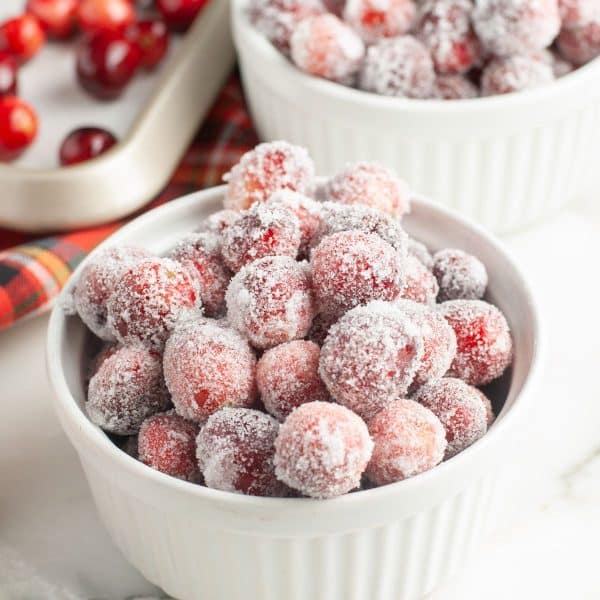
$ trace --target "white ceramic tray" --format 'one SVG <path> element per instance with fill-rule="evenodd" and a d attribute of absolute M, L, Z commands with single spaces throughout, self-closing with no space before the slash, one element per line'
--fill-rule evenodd
<path fill-rule="evenodd" d="M 185 37 L 173 36 L 170 54 L 156 74 L 139 74 L 121 98 L 113 102 L 98 102 L 80 90 L 75 80 L 73 48 L 69 45 L 49 44 L 22 71 L 20 95 L 35 106 L 40 118 L 40 133 L 33 146 L 16 163 L 0 165 L 0 226 L 35 232 L 70 229 L 94 225 L 123 217 L 144 205 L 165 185 L 223 84 L 234 63 L 234 54 L 229 31 L 229 1 L 211 0 Z M 121 141 L 113 149 L 97 159 L 70 168 L 57 168 L 57 155 L 60 142 L 69 131 L 81 125 L 101 125 L 113 131 Z M 22 12 L 25 0 L 1 0 L 0 20 Z"/>

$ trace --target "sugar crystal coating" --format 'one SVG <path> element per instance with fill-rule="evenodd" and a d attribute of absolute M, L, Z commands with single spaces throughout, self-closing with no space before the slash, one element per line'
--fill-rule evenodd
<path fill-rule="evenodd" d="M 600 56 L 600 14 L 587 23 L 577 26 L 563 28 L 557 40 L 557 46 L 560 53 L 565 59 L 576 66 L 580 66 Z"/>
<path fill-rule="evenodd" d="M 570 28 L 585 25 L 600 17 L 600 6 L 597 0 L 558 0 L 559 10 L 563 28 Z"/>
<path fill-rule="evenodd" d="M 495 58 L 487 64 L 482 74 L 481 83 L 482 95 L 486 96 L 512 93 L 532 89 L 551 82 L 555 79 L 552 67 L 529 56 L 522 56 L 516 55 L 505 58 Z"/>
<path fill-rule="evenodd" d="M 485 407 L 477 390 L 459 379 L 445 378 L 426 385 L 419 389 L 415 397 L 417 401 L 429 409 L 439 418 L 446 432 L 446 439 L 448 443 L 445 454 L 446 460 L 462 451 L 483 436 L 487 430 L 487 417 Z"/>
<path fill-rule="evenodd" d="M 403 315 L 393 303 L 377 301 L 350 311 L 331 327 L 321 350 L 319 372 L 331 395 L 337 402 L 352 410 L 367 420 L 392 401 L 406 394 L 420 366 L 424 351 L 423 337 L 419 326 L 411 319 Z"/>
<path fill-rule="evenodd" d="M 299 263 L 289 257 L 278 256 L 262 258 L 242 268 L 233 278 L 227 291 L 226 298 L 229 320 L 232 326 L 248 338 L 251 344 L 257 348 L 266 349 L 291 340 L 302 338 L 308 333 L 315 315 L 315 305 L 310 277 L 310 270 L 307 263 Z"/>
<path fill-rule="evenodd" d="M 256 202 L 265 202 L 276 190 L 287 189 L 311 196 L 314 186 L 314 164 L 305 148 L 293 145 L 284 141 L 275 141 L 260 144 L 253 149 L 244 154 L 240 160 L 224 178 L 227 183 L 227 187 L 224 203 L 225 208 L 241 210 L 246 209 Z"/>
<path fill-rule="evenodd" d="M 224 408 L 211 416 L 201 430 L 197 438 L 197 457 L 199 466 L 207 486 L 216 489 L 236 493 L 260 496 L 285 496 L 286 488 L 275 476 L 273 458 L 275 450 L 274 445 L 279 429 L 279 423 L 269 415 L 252 409 L 242 408 Z"/>
<path fill-rule="evenodd" d="M 448 372 L 449 376 L 459 378 L 474 386 L 484 385 L 501 376 L 512 361 L 512 340 L 508 324 L 505 317 L 497 307 L 480 300 L 455 300 L 441 303 L 438 308 L 455 332 L 457 343 L 457 353 Z"/>
<path fill-rule="evenodd" d="M 367 44 L 372 44 L 383 38 L 394 37 L 408 32 L 412 25 L 416 14 L 416 6 L 413 0 L 346 0 L 343 12 L 343 18 L 361 37 Z"/>
<path fill-rule="evenodd" d="M 474 83 L 462 75 L 439 75 L 436 79 L 434 86 L 433 95 L 434 98 L 444 100 L 450 100 L 471 99 L 479 96 L 479 89 Z"/>
<path fill-rule="evenodd" d="M 108 432 L 123 435 L 135 434 L 146 417 L 164 410 L 168 406 L 169 400 L 167 390 L 164 384 L 160 354 L 143 346 L 125 346 L 119 348 L 110 356 L 103 361 L 89 383 L 86 410 L 91 421 Z"/>
<path fill-rule="evenodd" d="M 140 461 L 158 471 L 186 481 L 197 482 L 201 479 L 196 459 L 196 437 L 199 430 L 198 425 L 178 415 L 173 411 L 154 415 L 148 418 L 142 423 L 138 436 L 138 457 Z"/>
<path fill-rule="evenodd" d="M 438 251 L 434 256 L 433 274 L 436 278 L 439 285 L 438 301 L 443 302 L 447 300 L 464 299 L 481 299 L 484 295 L 487 287 L 488 279 L 487 271 L 483 263 L 475 256 L 458 249 L 449 248 Z"/>
<path fill-rule="evenodd" d="M 437 280 L 434 276 L 418 259 L 413 256 L 408 256 L 404 262 L 404 273 L 402 289 L 399 297 L 424 304 L 435 304 L 439 289 Z"/>
<path fill-rule="evenodd" d="M 296 340 L 279 345 L 266 351 L 257 363 L 257 384 L 261 399 L 267 411 L 280 421 L 284 420 L 293 410 L 302 404 L 313 401 L 329 401 L 329 395 L 327 390 L 318 373 L 320 350 L 318 345 L 310 341 Z"/>
<path fill-rule="evenodd" d="M 302 405 L 292 412 L 281 426 L 275 444 L 275 465 L 277 478 L 303 494 L 315 498 L 330 498 L 341 495 L 359 487 L 361 478 L 370 458 L 373 446 L 366 425 L 356 414 L 340 405 L 324 402 L 312 402 Z"/>
<path fill-rule="evenodd" d="M 431 270 L 433 263 L 433 259 L 431 254 L 427 248 L 424 244 L 414 239 L 409 237 L 408 244 L 408 254 L 416 258 L 427 268 Z"/>
<path fill-rule="evenodd" d="M 491 400 L 480 390 L 476 388 L 472 388 L 480 398 L 484 406 L 486 413 L 486 421 L 488 429 L 494 423 L 495 417 L 493 406 Z"/>
<path fill-rule="evenodd" d="M 200 318 L 180 322 L 167 341 L 163 359 L 165 379 L 177 413 L 186 418 L 200 423 L 206 420 L 210 415 L 226 406 L 241 407 L 251 407 L 256 397 L 255 377 L 256 369 L 256 359 L 247 342 L 235 331 L 223 326 L 217 322 Z"/>
<path fill-rule="evenodd" d="M 221 209 L 205 218 L 196 229 L 197 232 L 202 233 L 208 232 L 221 235 L 226 228 L 232 224 L 238 219 L 240 218 L 241 214 L 239 210 L 229 209 Z"/>
<path fill-rule="evenodd" d="M 442 461 L 446 447 L 445 431 L 439 419 L 428 409 L 414 401 L 406 399 L 399 399 L 390 403 L 375 415 L 368 423 L 369 432 L 374 443 L 373 453 L 366 472 L 368 479 L 378 485 L 390 484 L 416 475 L 432 468 Z"/>

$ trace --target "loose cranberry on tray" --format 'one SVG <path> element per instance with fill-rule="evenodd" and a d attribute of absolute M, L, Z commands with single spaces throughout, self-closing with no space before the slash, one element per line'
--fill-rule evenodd
<path fill-rule="evenodd" d="M 16 159 L 33 141 L 37 134 L 38 128 L 38 120 L 35 112 L 26 102 L 14 96 L 7 96 L 0 99 L 0 161 L 10 161 Z"/>
<path fill-rule="evenodd" d="M 28 0 L 27 5 L 27 11 L 36 17 L 48 36 L 53 38 L 60 39 L 67 38 L 72 35 L 75 29 L 76 16 L 79 0 Z"/>
<path fill-rule="evenodd" d="M 111 31 L 121 31 L 131 24 L 135 21 L 135 11 L 130 0 L 81 0 L 77 13 L 79 26 L 86 32 Z"/>
<path fill-rule="evenodd" d="M 10 19 L 0 24 L 0 50 L 8 52 L 14 56 L 21 63 L 25 63 L 35 55 L 41 48 L 45 41 L 45 34 L 37 18 L 29 14 L 26 14 Z"/>
<path fill-rule="evenodd" d="M 103 129 L 96 127 L 83 127 L 75 130 L 67 135 L 60 148 L 59 156 L 61 165 L 66 166 L 75 164 L 95 158 L 110 149 L 117 141 L 113 134 Z"/>

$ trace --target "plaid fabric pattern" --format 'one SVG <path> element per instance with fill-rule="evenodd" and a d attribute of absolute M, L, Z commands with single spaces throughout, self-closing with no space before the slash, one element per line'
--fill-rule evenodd
<path fill-rule="evenodd" d="M 35 239 L 25 234 L 0 229 L 0 329 L 5 328 L 25 317 L 32 316 L 49 309 L 74 269 L 95 246 L 126 222 L 121 221 L 76 232 L 55 235 L 42 239 Z M 245 105 L 238 76 L 234 74 L 225 86 L 193 142 L 163 192 L 150 203 L 127 220 L 185 194 L 221 183 L 222 176 L 238 161 L 242 154 L 254 146 L 258 141 Z"/>

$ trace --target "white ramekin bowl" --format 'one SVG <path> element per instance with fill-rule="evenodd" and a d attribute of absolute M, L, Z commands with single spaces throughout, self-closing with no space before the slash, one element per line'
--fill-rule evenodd
<path fill-rule="evenodd" d="M 248 0 L 233 0 L 233 28 L 246 97 L 259 135 L 263 140 L 284 139 L 307 147 L 317 164 L 317 172 L 334 173 L 349 162 L 366 159 L 381 162 L 405 178 L 413 188 L 498 232 L 513 231 L 556 213 L 586 191 L 588 170 L 593 171 L 600 129 L 600 59 L 547 86 L 516 94 L 459 101 L 443 101 L 390 98 L 363 92 L 303 74 L 272 46 L 250 23 L 245 12 Z"/>
<path fill-rule="evenodd" d="M 532 400 L 531 388 L 539 363 L 538 317 L 529 289 L 504 249 L 480 228 L 427 201 L 417 200 L 405 224 L 408 231 L 432 247 L 458 246 L 477 254 L 490 270 L 489 296 L 505 313 L 512 328 L 516 350 L 514 364 L 498 391 L 507 395 L 504 407 L 488 434 L 464 452 L 428 472 L 400 483 L 324 501 L 247 497 L 204 488 L 158 473 L 120 451 L 85 415 L 83 370 L 88 334 L 78 318 L 66 316 L 58 303 L 50 319 L 47 354 L 50 379 L 55 392 L 55 406 L 63 427 L 79 455 L 101 517 L 123 555 L 151 581 L 179 600 L 403 600 L 419 598 L 463 563 L 497 515 L 493 501 L 505 502 L 499 475 L 502 465 L 510 465 Z M 193 229 L 202 218 L 221 207 L 223 187 L 184 197 L 139 217 L 110 238 L 103 246 L 124 243 L 142 245 L 157 253 L 165 252 L 179 236 Z"/>

